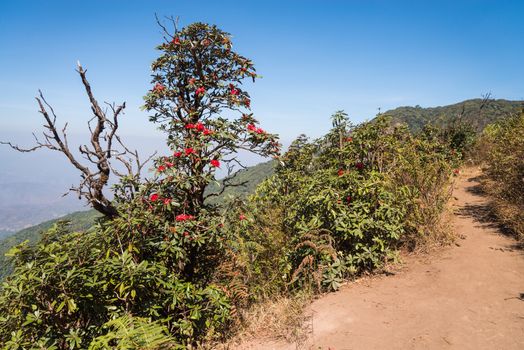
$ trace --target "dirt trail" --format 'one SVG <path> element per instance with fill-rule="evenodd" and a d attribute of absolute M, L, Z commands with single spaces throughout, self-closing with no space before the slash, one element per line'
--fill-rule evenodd
<path fill-rule="evenodd" d="M 462 239 L 458 239 L 457 244 L 424 261 L 420 259 L 409 259 L 402 270 L 393 276 L 375 277 L 345 286 L 338 292 L 327 295 L 315 301 L 311 306 L 310 334 L 308 340 L 301 344 L 290 344 L 266 341 L 258 341 L 239 347 L 245 349 L 283 350 L 288 349 L 319 349 L 328 350 L 365 349 L 524 349 L 524 301 L 520 299 L 524 290 L 524 252 L 515 248 L 515 241 L 502 235 L 496 226 L 486 218 L 487 199 L 479 193 L 475 170 L 466 170 L 457 180 L 454 193 L 454 213 L 452 221 L 455 231 Z"/>

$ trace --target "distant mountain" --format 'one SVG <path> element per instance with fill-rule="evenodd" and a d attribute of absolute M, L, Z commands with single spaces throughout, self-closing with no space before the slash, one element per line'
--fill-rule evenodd
<path fill-rule="evenodd" d="M 4 256 L 10 248 L 27 240 L 31 243 L 37 242 L 40 238 L 42 233 L 49 229 L 55 223 L 59 220 L 66 220 L 71 222 L 71 229 L 75 231 L 84 231 L 93 225 L 100 214 L 94 210 L 71 213 L 58 219 L 49 220 L 37 225 L 22 230 L 3 239 L 0 238 L 0 281 L 12 272 L 12 268 L 8 259 Z M 209 198 L 211 203 L 218 203 L 226 201 L 236 197 L 245 198 L 248 194 L 253 193 L 258 184 L 274 173 L 275 161 L 269 161 L 239 171 L 233 182 L 235 184 L 246 182 L 245 186 L 233 187 L 228 188 L 219 196 Z M 219 192 L 223 182 L 219 180 L 219 184 L 212 184 L 208 190 L 208 193 Z"/>
<path fill-rule="evenodd" d="M 454 104 L 445 106 L 423 108 L 419 106 L 411 107 L 406 106 L 387 111 L 383 114 L 392 116 L 394 120 L 405 123 L 414 131 L 419 131 L 427 124 L 431 124 L 443 126 L 460 117 L 465 122 L 473 126 L 477 131 L 481 131 L 485 126 L 511 114 L 519 112 L 524 108 L 524 101 L 511 101 L 502 99 L 490 100 L 483 106 L 483 99 L 471 99 Z"/>

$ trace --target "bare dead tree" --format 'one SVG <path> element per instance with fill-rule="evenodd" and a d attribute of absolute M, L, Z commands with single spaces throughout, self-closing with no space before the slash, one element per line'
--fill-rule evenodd
<path fill-rule="evenodd" d="M 90 85 L 86 77 L 86 70 L 78 63 L 77 70 L 89 100 L 93 116 L 88 122 L 88 127 L 90 134 L 90 145 L 82 145 L 78 148 L 82 161 L 72 152 L 68 144 L 67 129 L 67 122 L 60 130 L 57 125 L 57 116 L 53 108 L 46 100 L 39 89 L 39 96 L 35 98 L 39 107 L 39 111 L 45 119 L 44 130 L 40 138 L 33 132 L 36 145 L 30 148 L 23 148 L 10 142 L 0 142 L 19 152 L 31 152 L 43 148 L 61 152 L 80 173 L 81 179 L 79 186 L 71 187 L 69 191 L 77 193 L 79 199 L 85 198 L 93 208 L 107 217 L 112 218 L 118 215 L 118 211 L 110 199 L 106 197 L 104 190 L 110 179 L 111 173 L 118 177 L 128 177 L 138 183 L 143 166 L 154 156 L 149 157 L 145 162 L 141 162 L 137 151 L 132 151 L 125 146 L 117 132 L 119 119 L 125 108 L 125 102 L 120 105 L 106 103 L 107 107 L 104 111 L 94 96 Z M 117 161 L 124 167 L 126 171 L 119 171 L 111 162 L 111 158 Z"/>

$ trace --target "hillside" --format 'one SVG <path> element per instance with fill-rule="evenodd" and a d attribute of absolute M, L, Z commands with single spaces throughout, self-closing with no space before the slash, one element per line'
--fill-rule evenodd
<path fill-rule="evenodd" d="M 462 115 L 462 120 L 473 126 L 477 131 L 481 131 L 486 125 L 506 116 L 520 111 L 524 106 L 524 101 L 512 101 L 501 99 L 491 100 L 481 109 L 483 103 L 483 99 L 471 99 L 450 105 L 425 108 L 418 106 L 413 107 L 405 106 L 390 110 L 383 114 L 392 116 L 394 120 L 405 123 L 414 131 L 419 131 L 425 125 L 429 123 L 441 126 L 446 124 Z"/>
<path fill-rule="evenodd" d="M 81 231 L 90 227 L 100 215 L 94 210 L 90 210 L 71 213 L 58 219 L 49 220 L 39 224 L 22 230 L 5 238 L 0 240 L 0 281 L 12 271 L 5 254 L 10 248 L 27 240 L 32 243 L 36 242 L 40 237 L 41 233 L 47 230 L 55 223 L 60 220 L 66 220 L 71 222 L 71 229 L 77 231 Z M 246 182 L 245 186 L 231 187 L 226 190 L 219 196 L 211 197 L 210 202 L 217 203 L 237 197 L 244 198 L 248 194 L 253 192 L 258 184 L 271 175 L 274 171 L 275 161 L 269 161 L 241 170 L 233 183 L 238 184 Z M 210 189 L 211 192 L 216 192 L 220 190 L 220 185 L 214 184 Z"/>
<path fill-rule="evenodd" d="M 239 171 L 232 183 L 233 185 L 245 183 L 245 186 L 235 186 L 227 188 L 220 196 L 210 197 L 209 202 L 214 204 L 229 200 L 232 198 L 244 198 L 249 194 L 253 193 L 258 185 L 259 184 L 274 173 L 276 162 L 274 161 L 267 161 Z M 219 184 L 213 183 L 208 187 L 208 192 L 215 193 L 219 191 L 222 187 L 222 181 L 219 181 Z"/>

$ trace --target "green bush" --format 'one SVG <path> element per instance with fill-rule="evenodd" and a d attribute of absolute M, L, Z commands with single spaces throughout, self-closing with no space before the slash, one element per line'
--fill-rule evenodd
<path fill-rule="evenodd" d="M 494 212 L 503 224 L 514 232 L 521 240 L 524 236 L 524 117 L 524 113 L 508 116 L 508 117 L 486 127 L 478 143 L 477 150 L 482 156 L 486 178 L 483 182 L 484 187 L 493 199 L 493 206 Z"/>
<path fill-rule="evenodd" d="M 396 258 L 398 248 L 403 245 L 412 249 L 419 244 L 442 233 L 438 230 L 442 212 L 450 194 L 450 181 L 453 166 L 457 164 L 457 153 L 450 152 L 449 141 L 428 132 L 416 136 L 412 135 L 404 125 L 393 125 L 389 117 L 381 116 L 372 121 L 355 127 L 351 125 L 342 111 L 333 115 L 333 129 L 324 137 L 311 142 L 304 136 L 298 138 L 283 157 L 275 175 L 261 185 L 252 201 L 258 215 L 279 212 L 278 216 L 272 218 L 272 226 L 280 225 L 280 230 L 287 239 L 287 264 L 281 264 L 280 274 L 285 275 L 288 284 L 298 288 L 313 286 L 318 290 L 336 290 L 344 278 L 382 267 L 388 260 Z"/>

